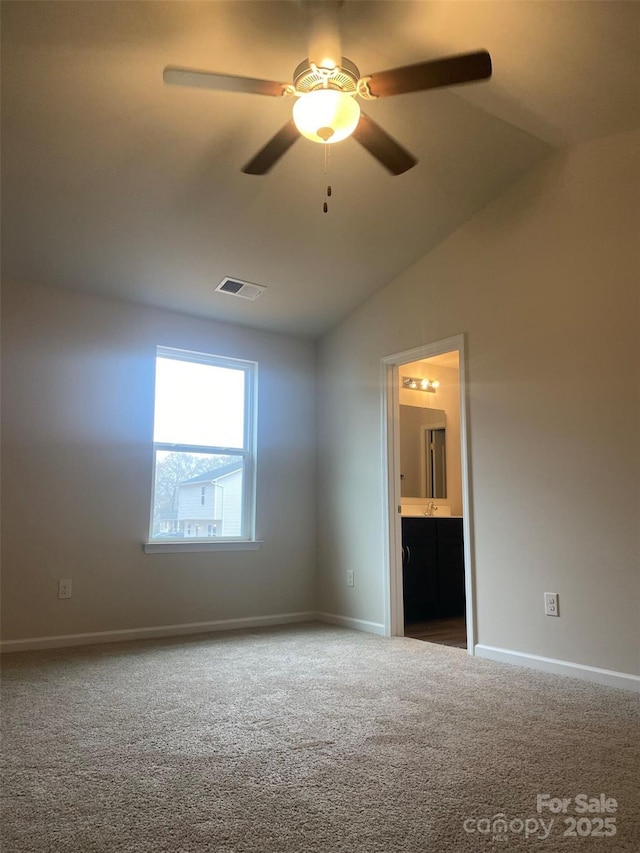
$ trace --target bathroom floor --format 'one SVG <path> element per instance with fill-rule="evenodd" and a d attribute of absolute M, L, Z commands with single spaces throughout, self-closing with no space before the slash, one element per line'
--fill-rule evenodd
<path fill-rule="evenodd" d="M 460 617 L 445 618 L 405 624 L 404 636 L 433 643 L 467 649 L 465 616 Z"/>

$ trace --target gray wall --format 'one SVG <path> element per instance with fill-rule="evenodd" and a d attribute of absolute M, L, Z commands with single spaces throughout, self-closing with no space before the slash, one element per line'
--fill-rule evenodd
<path fill-rule="evenodd" d="M 639 571 L 640 389 L 638 338 L 639 133 L 607 138 L 552 157 L 345 320 L 320 342 L 317 445 L 313 343 L 65 291 L 9 283 L 3 287 L 2 638 L 15 639 L 263 616 L 312 610 L 379 623 L 384 621 L 381 357 L 463 332 L 467 334 L 470 404 L 470 439 L 478 640 L 482 644 L 630 673 L 639 673 L 640 575 Z M 258 360 L 260 364 L 258 536 L 266 541 L 258 552 L 143 555 L 150 499 L 154 354 L 156 343 Z M 560 593 L 561 619 L 543 616 L 542 592 Z M 57 601 L 57 578 L 73 578 L 73 599 Z M 355 569 L 355 588 L 346 587 L 346 569 Z M 316 493 L 320 534 L 316 545 Z M 319 486 L 315 488 L 317 446 Z"/>
<path fill-rule="evenodd" d="M 6 283 L 3 287 L 2 619 L 4 640 L 170 625 L 314 610 L 316 597 L 315 348 L 307 341 L 183 316 L 67 291 Z M 152 433 L 155 348 L 157 344 L 256 360 L 259 364 L 257 535 L 265 542 L 259 551 L 145 555 L 141 549 L 148 533 L 152 469 Z M 72 599 L 57 600 L 57 578 L 73 579 Z"/>
<path fill-rule="evenodd" d="M 362 306 L 323 339 L 319 355 L 320 539 L 319 610 L 376 623 L 384 623 L 383 572 L 384 487 L 381 416 L 381 357 L 463 333 L 467 335 L 470 394 L 470 442 L 478 643 L 633 674 L 640 674 L 640 574 L 639 570 L 640 390 L 638 335 L 640 133 L 602 139 L 552 157 Z M 552 619 L 543 614 L 543 591 L 559 592 L 561 619 Z M 346 587 L 346 569 L 355 569 L 355 588 Z"/>

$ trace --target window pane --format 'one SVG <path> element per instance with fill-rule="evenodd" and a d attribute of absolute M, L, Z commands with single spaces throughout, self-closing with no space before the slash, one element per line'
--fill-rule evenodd
<path fill-rule="evenodd" d="M 213 454 L 157 451 L 155 462 L 155 483 L 152 534 L 152 539 L 186 539 L 242 536 L 244 460 L 241 456 Z"/>
<path fill-rule="evenodd" d="M 169 358 L 157 357 L 156 362 L 156 382 L 154 432 L 154 441 L 158 442 L 240 448 L 244 447 L 245 370 Z"/>

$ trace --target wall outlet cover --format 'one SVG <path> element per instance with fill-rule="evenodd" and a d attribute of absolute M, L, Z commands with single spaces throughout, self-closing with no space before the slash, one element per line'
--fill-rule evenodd
<path fill-rule="evenodd" d="M 556 593 L 544 592 L 545 615 L 552 616 L 559 616 L 559 607 L 558 594 Z"/>
<path fill-rule="evenodd" d="M 59 579 L 58 584 L 58 599 L 64 599 L 71 598 L 72 594 L 72 579 Z"/>

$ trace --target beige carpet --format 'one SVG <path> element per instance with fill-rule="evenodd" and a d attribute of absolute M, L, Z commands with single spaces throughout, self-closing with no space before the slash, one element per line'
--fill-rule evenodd
<path fill-rule="evenodd" d="M 640 851 L 638 789 L 639 702 L 638 695 L 468 657 L 465 651 L 407 639 L 390 640 L 328 626 L 306 626 L 6 655 L 3 659 L 3 853 L 192 853 L 402 853 L 525 849 L 529 851 Z M 615 812 L 579 814 L 580 795 L 599 797 L 618 800 Z M 536 810 L 538 794 L 567 799 L 566 814 Z"/>

